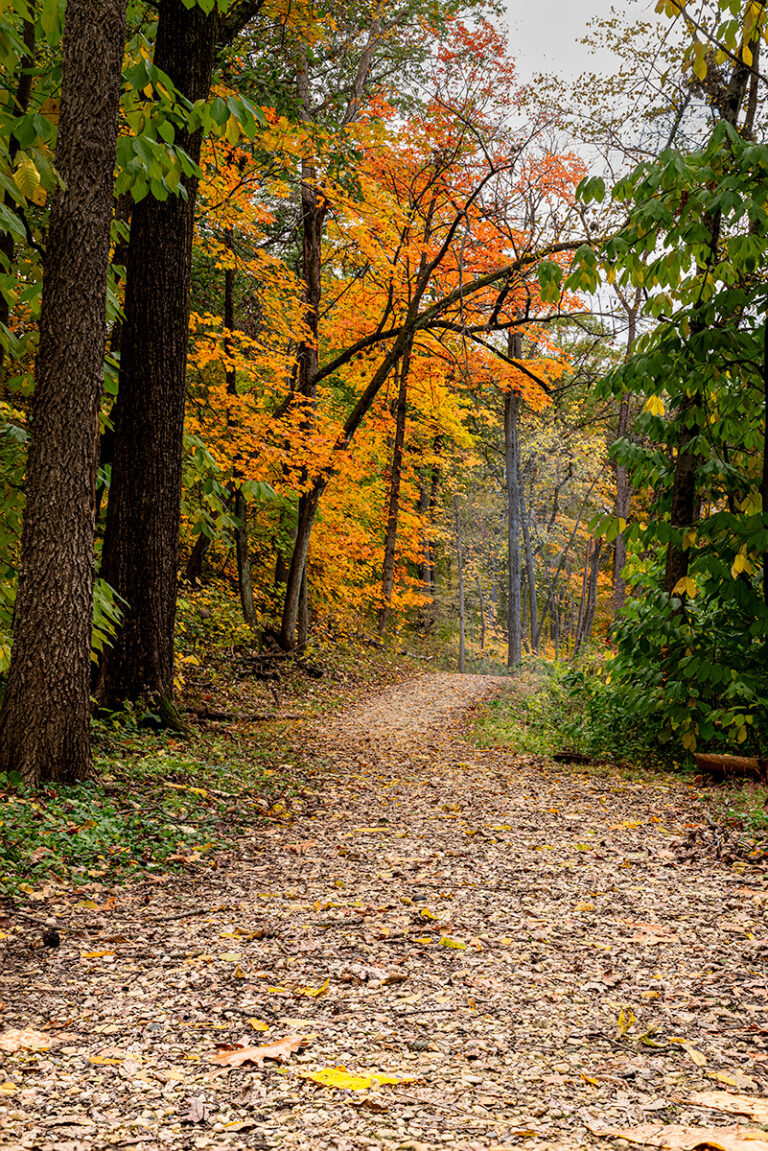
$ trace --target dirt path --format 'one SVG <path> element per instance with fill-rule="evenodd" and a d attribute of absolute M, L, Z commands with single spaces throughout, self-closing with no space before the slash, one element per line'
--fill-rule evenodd
<path fill-rule="evenodd" d="M 299 801 L 292 822 L 255 829 L 253 840 L 211 873 L 116 890 L 114 903 L 76 908 L 59 950 L 6 949 L 1 988 L 3 1027 L 51 1028 L 58 1041 L 49 1052 L 5 1057 L 0 1086 L 3 1146 L 79 1151 L 113 1147 L 335 1149 L 479 1149 L 611 1146 L 589 1128 L 672 1122 L 703 1126 L 740 1121 L 690 1104 L 692 1092 L 738 1086 L 758 1094 L 768 1088 L 768 1026 L 765 1019 L 768 892 L 763 872 L 686 851 L 680 841 L 702 817 L 686 787 L 668 781 L 628 782 L 614 772 L 573 770 L 468 745 L 463 732 L 467 709 L 510 683 L 475 676 L 430 675 L 392 689 L 297 737 L 316 765 L 316 788 Z M 277 1041 L 292 1034 L 309 1038 L 282 1066 L 272 1061 L 211 1075 L 216 1044 Z M 354 1091 L 322 1085 L 304 1075 L 342 1066 L 358 1076 L 387 1074 L 412 1080 Z"/>

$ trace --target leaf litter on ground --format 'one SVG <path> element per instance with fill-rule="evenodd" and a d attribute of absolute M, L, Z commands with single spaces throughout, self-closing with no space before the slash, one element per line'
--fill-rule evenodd
<path fill-rule="evenodd" d="M 651 1128 L 655 1139 L 730 1139 L 729 1148 L 747 1146 L 755 1121 L 738 1094 L 768 1095 L 768 1032 L 764 1021 L 768 896 L 765 871 L 759 864 L 719 862 L 700 840 L 692 852 L 687 830 L 705 822 L 692 785 L 673 777 L 551 763 L 541 756 L 474 747 L 467 739 L 467 713 L 494 693 L 526 690 L 520 681 L 433 674 L 382 690 L 325 721 L 306 723 L 292 735 L 308 764 L 305 786 L 227 852 L 180 876 L 149 876 L 121 889 L 90 880 L 79 892 L 53 882 L 36 891 L 41 917 L 56 916 L 61 948 L 46 949 L 8 913 L 2 923 L 0 986 L 6 1031 L 34 1030 L 49 1049 L 6 1051 L 0 1088 L 0 1124 L 11 1147 L 48 1150 L 87 1139 L 88 1151 L 137 1141 L 169 1151 L 194 1149 L 242 1147 L 243 1130 L 257 1146 L 296 1151 L 362 1151 L 382 1147 L 489 1151 L 490 1147 L 604 1148 L 608 1129 L 640 1144 Z M 312 1047 L 247 1061 L 243 1030 L 268 1032 L 275 1044 L 312 1035 Z M 713 1106 L 712 1093 L 724 1085 L 737 1091 L 721 1092 L 732 1109 Z M 348 1075 L 337 1087 L 313 1076 Z M 718 1111 L 730 1121 L 712 1129 Z"/>

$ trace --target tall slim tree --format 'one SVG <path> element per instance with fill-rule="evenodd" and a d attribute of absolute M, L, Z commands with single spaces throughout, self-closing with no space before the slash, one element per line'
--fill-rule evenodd
<path fill-rule="evenodd" d="M 17 770 L 31 786 L 44 779 L 69 782 L 85 776 L 90 767 L 90 646 L 93 610 L 95 473 L 99 402 L 101 397 L 106 334 L 106 295 L 119 96 L 125 36 L 126 0 L 67 0 L 63 43 L 62 96 L 56 164 L 65 186 L 53 196 L 45 256 L 39 344 L 12 656 L 0 717 L 0 770 Z"/>

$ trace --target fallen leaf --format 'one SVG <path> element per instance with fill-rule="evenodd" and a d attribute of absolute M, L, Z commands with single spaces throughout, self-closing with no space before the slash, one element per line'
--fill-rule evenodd
<path fill-rule="evenodd" d="M 711 1148 L 717 1151 L 765 1151 L 768 1145 L 764 1132 L 740 1126 L 717 1128 L 698 1128 L 675 1125 L 646 1124 L 632 1128 L 612 1128 L 606 1129 L 588 1128 L 598 1137 L 621 1138 L 631 1142 L 674 1151 L 696 1151 L 700 1148 Z"/>
<path fill-rule="evenodd" d="M 355 1074 L 348 1072 L 344 1066 L 313 1071 L 298 1070 L 299 1077 L 314 1081 L 321 1085 L 338 1089 L 358 1091 L 367 1090 L 374 1086 L 391 1085 L 418 1081 L 419 1076 L 407 1076 L 401 1077 L 383 1074 Z"/>
<path fill-rule="evenodd" d="M 214 1055 L 212 1061 L 223 1066 L 238 1067 L 249 1061 L 260 1067 L 266 1059 L 281 1061 L 286 1059 L 293 1053 L 301 1049 L 308 1041 L 306 1036 L 288 1036 L 283 1039 L 264 1045 L 256 1047 L 250 1047 L 242 1045 L 230 1050 L 221 1050 Z"/>
<path fill-rule="evenodd" d="M 207 1122 L 211 1113 L 209 1105 L 200 1097 L 191 1097 L 188 1101 L 189 1111 L 181 1118 L 181 1122 L 187 1124 L 197 1124 Z"/>
<path fill-rule="evenodd" d="M 711 1077 L 729 1086 L 741 1089 L 758 1090 L 758 1085 L 754 1079 L 739 1071 L 733 1071 L 731 1072 L 712 1072 Z"/>
<path fill-rule="evenodd" d="M 447 937 L 442 937 L 439 941 L 440 944 L 449 948 L 465 950 L 467 945 L 464 942 Z"/>
<path fill-rule="evenodd" d="M 51 1048 L 53 1041 L 51 1036 L 29 1029 L 13 1029 L 0 1033 L 0 1050 L 7 1052 L 17 1052 L 22 1050 L 43 1051 Z"/>
<path fill-rule="evenodd" d="M 738 1094 L 722 1091 L 706 1091 L 692 1094 L 688 1097 L 688 1101 L 699 1106 L 728 1113 L 745 1115 L 761 1124 L 768 1124 L 768 1099 L 754 1095 Z"/>
<path fill-rule="evenodd" d="M 269 1030 L 269 1024 L 256 1018 L 249 1018 L 248 1022 L 253 1031 L 264 1032 Z"/>

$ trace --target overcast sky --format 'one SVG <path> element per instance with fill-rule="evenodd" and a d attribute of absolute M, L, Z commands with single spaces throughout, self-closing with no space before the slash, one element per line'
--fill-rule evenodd
<path fill-rule="evenodd" d="M 508 8 L 512 53 L 518 62 L 519 76 L 524 83 L 537 73 L 551 71 L 563 76 L 574 76 L 583 71 L 610 70 L 610 52 L 595 55 L 577 42 L 587 31 L 586 25 L 591 17 L 608 15 L 612 6 L 611 0 L 508 0 Z M 639 17 L 648 17 L 653 11 L 653 0 L 613 0 L 618 10 L 626 12 L 634 9 Z"/>

